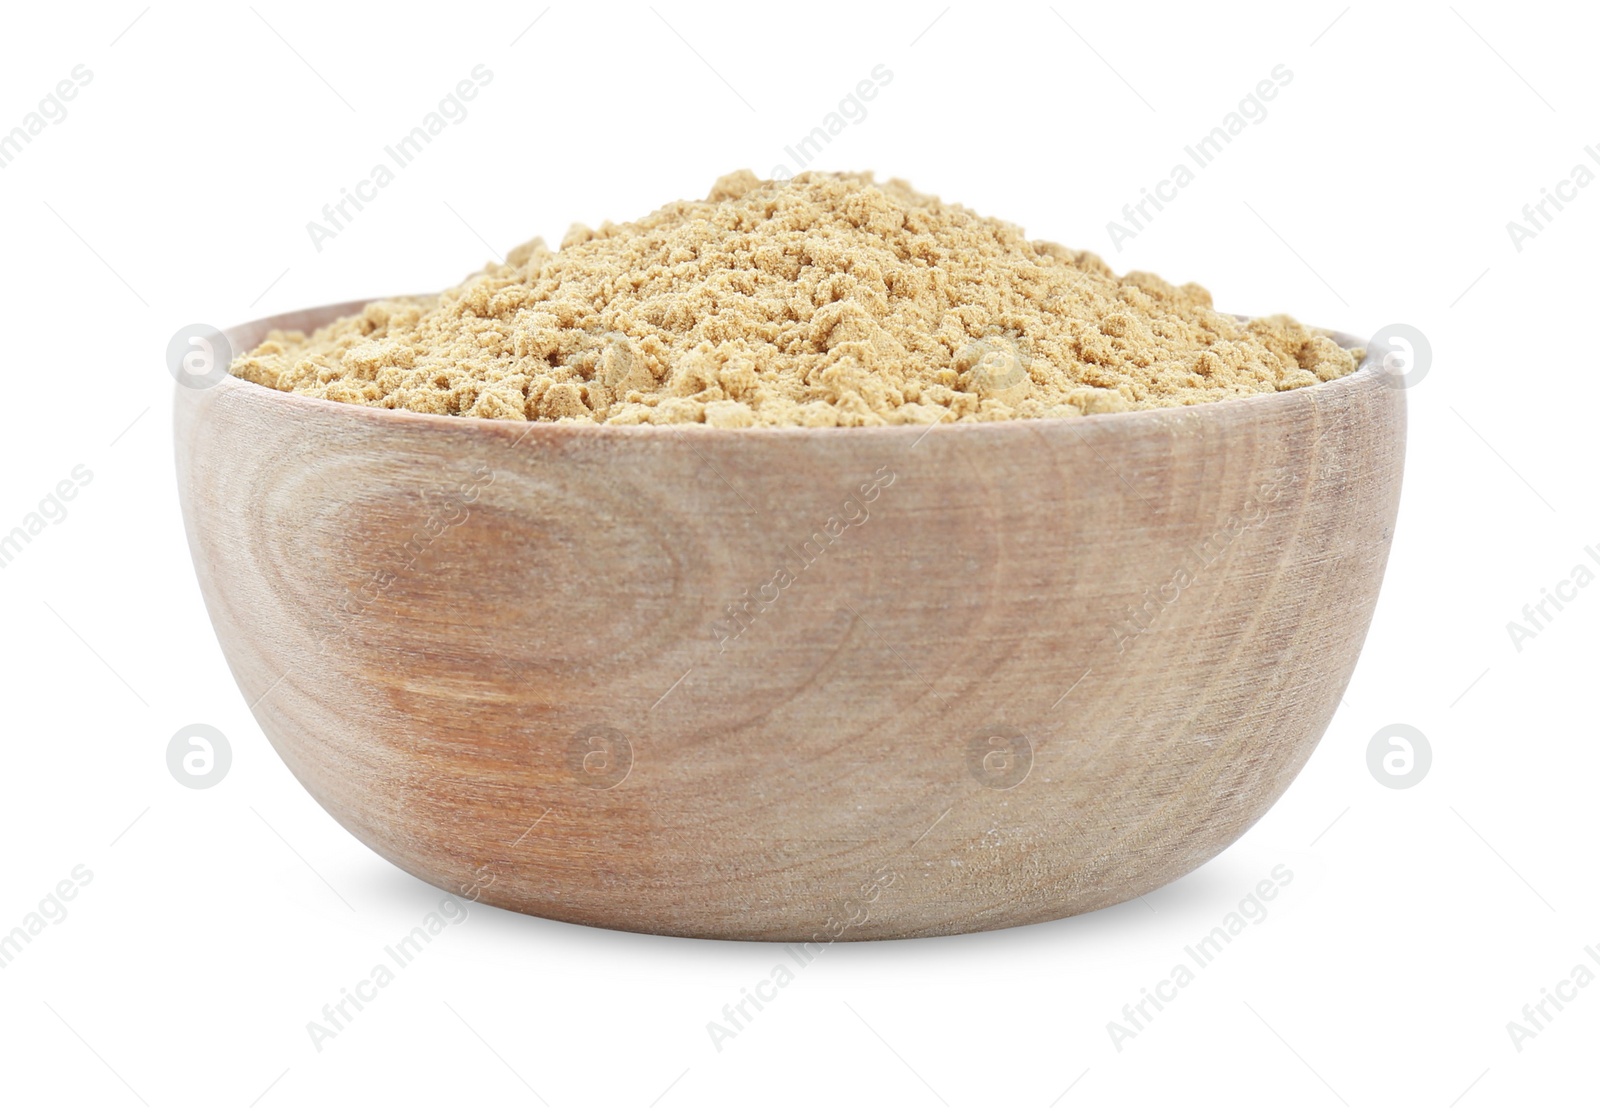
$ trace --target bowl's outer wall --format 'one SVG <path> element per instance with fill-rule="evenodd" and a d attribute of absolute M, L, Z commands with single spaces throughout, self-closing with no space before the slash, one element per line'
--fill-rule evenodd
<path fill-rule="evenodd" d="M 228 663 L 269 740 L 315 798 L 358 838 L 401 867 L 448 890 L 545 917 L 663 934 L 818 941 L 945 934 L 1037 922 L 1125 901 L 1184 875 L 1234 841 L 1284 792 L 1325 729 L 1352 671 L 1378 595 L 1397 509 L 1404 451 L 1404 393 L 1369 368 L 1332 384 L 1235 402 L 1089 418 L 906 429 L 740 431 L 528 425 L 415 415 L 304 399 L 236 381 L 176 393 L 176 450 L 181 503 L 200 585 Z M 308 329 L 357 303 L 252 323 L 230 335 L 239 352 L 274 325 Z"/>

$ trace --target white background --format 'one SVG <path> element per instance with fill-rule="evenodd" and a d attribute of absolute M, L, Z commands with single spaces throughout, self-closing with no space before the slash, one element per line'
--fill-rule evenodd
<path fill-rule="evenodd" d="M 93 80 L 0 174 L 7 387 L 0 534 L 18 525 L 80 463 L 94 478 L 1 574 L 6 748 L 0 783 L 0 933 L 19 923 L 80 863 L 94 878 L 0 973 L 0 1107 L 19 1110 L 414 1110 L 450 1104 L 619 1109 L 1156 1110 L 1205 1102 L 1238 1110 L 1493 1111 L 1592 1106 L 1600 983 L 1587 988 L 1518 1052 L 1506 1025 L 1600 947 L 1594 698 L 1600 587 L 1587 588 L 1536 638 L 1515 648 L 1506 625 L 1597 549 L 1595 270 L 1600 184 L 1587 187 L 1518 252 L 1505 226 L 1600 147 L 1593 74 L 1594 14 L 1577 5 L 1132 5 L 692 6 L 506 5 L 154 4 L 11 6 L 5 17 L 0 130 L 12 128 L 81 63 Z M 319 809 L 273 754 L 229 676 L 197 592 L 174 496 L 166 342 L 186 322 L 228 324 L 303 306 L 442 286 L 533 234 L 558 242 L 568 222 L 634 218 L 746 165 L 765 175 L 880 62 L 894 78 L 816 165 L 879 171 L 1129 268 L 1205 283 L 1231 312 L 1284 312 L 1361 335 L 1403 321 L 1431 338 L 1433 367 L 1413 390 L 1405 495 L 1382 601 L 1347 698 L 1306 771 L 1262 822 L 1212 863 L 1146 899 L 1071 920 L 971 937 L 833 947 L 720 1052 L 705 1026 L 782 958 L 781 946 L 660 939 L 556 924 L 476 905 L 319 1053 L 305 1028 L 442 898 L 368 851 Z M 471 109 L 319 254 L 304 227 L 480 62 L 494 75 Z M 1137 237 L 1115 250 L 1106 226 L 1281 62 L 1295 75 L 1256 123 Z M 1294 880 L 1235 944 L 1120 1051 L 1106 1028 L 1279 863 Z M 232 744 L 233 768 L 214 789 L 187 790 L 167 772 L 168 739 L 195 721 L 218 727 Z M 1412 724 L 1432 742 L 1433 767 L 1414 789 L 1387 789 L 1367 769 L 1368 740 L 1390 723 Z"/>

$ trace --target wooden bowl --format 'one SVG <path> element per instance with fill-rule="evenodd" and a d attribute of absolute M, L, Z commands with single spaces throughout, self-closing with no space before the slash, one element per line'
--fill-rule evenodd
<path fill-rule="evenodd" d="M 1283 793 L 1326 728 L 1351 674 L 1379 592 L 1402 482 L 1405 396 L 1373 365 L 1316 387 L 1193 407 L 1055 420 L 847 429 L 566 426 L 431 416 L 320 401 L 235 380 L 177 391 L 175 433 L 181 503 L 200 586 L 228 662 L 267 737 L 314 798 L 361 841 L 408 872 L 455 893 L 542 917 L 659 934 L 807 942 L 952 934 L 1054 919 L 1132 899 L 1197 868 L 1238 838 Z M 248 323 L 227 332 L 237 354 L 275 327 L 309 329 L 362 306 L 356 301 Z"/>

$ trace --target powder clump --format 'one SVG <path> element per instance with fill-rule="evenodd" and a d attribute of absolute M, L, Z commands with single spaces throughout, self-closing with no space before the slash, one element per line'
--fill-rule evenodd
<path fill-rule="evenodd" d="M 1096 255 L 1026 238 L 1020 228 L 866 174 L 805 173 L 780 183 L 742 171 L 720 178 L 704 201 L 677 201 L 636 222 L 572 227 L 556 252 L 536 238 L 436 297 L 379 301 L 311 333 L 277 332 L 232 363 L 233 374 L 268 387 L 342 402 L 439 414 L 515 420 L 623 424 L 702 423 L 717 427 L 873 425 L 1074 416 L 1200 403 L 1309 386 L 1352 372 L 1362 356 L 1284 315 L 1241 322 L 1213 309 L 1208 291 L 1192 283 L 1177 287 L 1148 272 L 1117 275 Z"/>

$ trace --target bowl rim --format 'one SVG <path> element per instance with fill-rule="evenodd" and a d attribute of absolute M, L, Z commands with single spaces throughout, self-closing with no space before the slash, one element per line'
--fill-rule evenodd
<path fill-rule="evenodd" d="M 1012 418 L 980 422 L 944 422 L 832 427 L 788 426 L 716 427 L 702 423 L 619 424 L 534 421 L 438 414 L 341 402 L 267 387 L 226 372 L 217 382 L 198 389 L 175 383 L 176 402 L 192 391 L 203 397 L 219 389 L 276 397 L 276 404 L 299 409 L 304 413 L 344 414 L 352 420 L 448 429 L 470 429 L 500 435 L 520 430 L 519 442 L 535 431 L 554 437 L 617 437 L 624 438 L 682 436 L 700 438 L 765 439 L 798 437 L 914 437 L 918 442 L 940 426 L 953 431 L 1014 431 L 1071 428 L 1145 425 L 1163 429 L 1171 424 L 1173 416 L 1197 412 L 1243 419 L 1251 408 L 1292 406 L 1299 397 L 1316 401 L 1375 386 L 1392 391 L 1398 388 L 1381 366 L 1381 347 L 1345 332 L 1310 325 L 1347 349 L 1366 347 L 1358 368 L 1339 378 L 1299 388 L 1237 396 L 1209 402 L 1067 417 Z M 235 337 L 282 327 L 284 319 L 299 317 L 317 319 L 316 329 L 375 302 L 400 298 L 428 298 L 436 295 L 413 295 L 348 301 L 286 311 L 220 329 L 232 349 Z M 1240 321 L 1252 320 L 1250 315 L 1234 315 Z"/>

